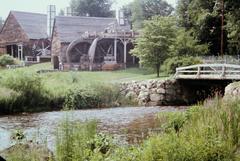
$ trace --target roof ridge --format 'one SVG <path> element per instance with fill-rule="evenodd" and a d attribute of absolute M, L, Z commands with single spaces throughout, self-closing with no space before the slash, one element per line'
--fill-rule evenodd
<path fill-rule="evenodd" d="M 117 19 L 113 17 L 95 17 L 81 16 L 56 16 L 57 19 L 58 17 L 61 18 L 76 18 L 89 19 L 110 19 L 108 20 L 113 19 Z"/>
<path fill-rule="evenodd" d="M 9 12 L 14 13 L 21 13 L 30 14 L 43 15 L 47 16 L 47 14 L 39 13 L 32 12 L 20 11 L 12 10 Z"/>

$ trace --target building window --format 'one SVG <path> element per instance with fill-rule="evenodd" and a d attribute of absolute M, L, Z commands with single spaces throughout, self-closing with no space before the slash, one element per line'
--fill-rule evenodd
<path fill-rule="evenodd" d="M 23 60 L 23 46 L 24 45 L 20 44 L 18 46 L 18 59 Z"/>

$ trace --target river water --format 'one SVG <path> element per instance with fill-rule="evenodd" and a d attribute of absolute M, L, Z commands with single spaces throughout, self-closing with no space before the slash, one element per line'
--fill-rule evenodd
<path fill-rule="evenodd" d="M 9 147 L 14 144 L 11 140 L 11 135 L 15 130 L 19 129 L 23 131 L 28 140 L 36 140 L 40 142 L 47 142 L 49 148 L 52 149 L 54 148 L 54 133 L 58 125 L 64 118 L 68 117 L 73 121 L 77 121 L 96 120 L 98 123 L 98 131 L 105 132 L 109 133 L 120 140 L 124 143 L 133 143 L 137 142 L 143 138 L 152 130 L 156 130 L 159 126 L 155 118 L 156 114 L 160 112 L 185 110 L 184 107 L 123 107 L 121 108 L 112 108 L 104 109 L 84 110 L 68 111 L 47 112 L 31 114 L 27 114 L 15 115 L 0 117 L 0 151 Z"/>

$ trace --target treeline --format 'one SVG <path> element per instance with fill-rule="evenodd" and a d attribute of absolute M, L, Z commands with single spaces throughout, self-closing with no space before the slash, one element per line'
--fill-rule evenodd
<path fill-rule="evenodd" d="M 223 29 L 223 37 L 224 53 L 234 55 L 240 54 L 240 15 L 240 5 L 239 1 L 233 0 L 178 0 L 176 8 L 175 8 L 164 0 L 134 0 L 134 1 L 122 7 L 124 11 L 126 18 L 128 18 L 131 23 L 133 28 L 137 30 L 143 28 L 144 20 L 148 20 L 155 16 L 171 16 L 176 18 L 178 28 L 183 28 L 187 31 L 201 44 L 209 44 L 209 55 L 219 55 L 221 48 L 221 38 L 222 16 L 224 20 Z M 112 10 L 111 6 L 113 5 L 112 1 L 108 0 L 72 0 L 70 4 L 75 15 L 87 16 L 85 15 L 100 17 L 113 17 L 115 13 Z"/>
<path fill-rule="evenodd" d="M 138 57 L 142 66 L 150 67 L 156 70 L 158 74 L 162 70 L 170 74 L 175 72 L 175 67 L 194 64 L 200 60 L 192 60 L 198 56 L 209 55 L 219 56 L 223 54 L 237 56 L 240 52 L 240 3 L 235 0 L 178 0 L 177 5 L 175 9 L 164 0 L 135 0 L 130 3 L 122 7 L 126 18 L 128 19 L 134 30 L 140 32 L 140 37 L 135 42 L 135 47 L 132 51 L 132 54 Z M 86 0 L 72 0 L 71 5 L 75 14 L 83 16 L 86 15 L 104 17 L 114 17 L 114 12 L 110 10 L 113 3 L 108 0 L 103 0 L 99 1 L 95 0 L 90 1 Z"/>
<path fill-rule="evenodd" d="M 222 21 L 223 23 L 223 49 L 224 53 L 234 55 L 240 54 L 240 33 L 239 35 L 240 29 L 240 5 L 239 1 L 233 0 L 179 0 L 176 12 L 178 23 L 179 26 L 184 28 L 188 31 L 192 33 L 192 35 L 200 41 L 200 43 L 205 43 L 209 44 L 209 51 L 211 55 L 216 55 L 220 54 L 221 46 L 221 39 Z"/>

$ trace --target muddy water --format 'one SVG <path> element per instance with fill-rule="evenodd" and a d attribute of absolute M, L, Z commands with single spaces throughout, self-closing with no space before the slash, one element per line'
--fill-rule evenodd
<path fill-rule="evenodd" d="M 157 129 L 158 125 L 155 119 L 155 115 L 160 112 L 169 111 L 175 111 L 184 110 L 184 108 L 174 107 L 129 107 L 127 108 L 115 108 L 96 110 L 81 110 L 66 112 L 61 111 L 55 112 L 48 112 L 33 114 L 25 114 L 14 116 L 10 116 L 0 117 L 0 150 L 7 148 L 13 144 L 11 140 L 11 135 L 15 130 L 19 129 L 23 130 L 28 140 L 37 140 L 40 142 L 47 142 L 49 148 L 53 149 L 54 145 L 54 133 L 58 124 L 62 120 L 67 116 L 73 121 L 77 121 L 96 120 L 98 123 L 98 127 L 99 131 L 107 132 L 113 135 L 124 143 L 133 143 L 137 142 L 143 138 L 151 131 Z"/>

